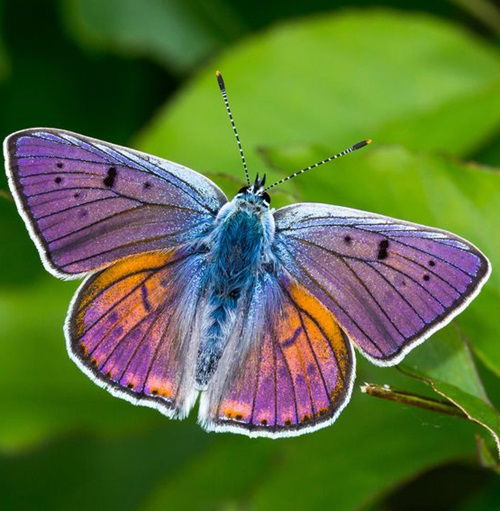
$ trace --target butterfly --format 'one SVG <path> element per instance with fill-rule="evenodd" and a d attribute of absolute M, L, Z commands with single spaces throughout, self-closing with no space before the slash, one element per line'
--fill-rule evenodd
<path fill-rule="evenodd" d="M 333 423 L 350 399 L 355 375 L 354 346 L 368 359 L 379 366 L 391 366 L 462 311 L 477 294 L 491 272 L 488 260 L 473 244 L 449 232 L 344 207 L 312 203 L 293 204 L 274 211 L 268 190 L 315 167 L 368 145 L 368 139 L 265 187 L 265 175 L 251 182 L 221 74 L 216 75 L 241 157 L 247 182 L 230 201 L 210 179 L 182 165 L 59 129 L 28 129 L 14 133 L 5 140 L 4 149 L 9 184 L 20 213 L 49 273 L 64 279 L 85 278 L 71 303 L 64 328 L 68 353 L 84 373 L 110 393 L 138 405 L 151 407 L 172 418 L 185 418 L 199 398 L 198 420 L 207 431 L 228 431 L 252 436 L 287 437 L 313 431 Z"/>

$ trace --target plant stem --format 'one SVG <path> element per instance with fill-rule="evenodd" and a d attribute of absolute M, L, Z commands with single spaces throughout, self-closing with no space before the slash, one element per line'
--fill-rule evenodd
<path fill-rule="evenodd" d="M 386 385 L 381 385 L 366 383 L 361 386 L 362 392 L 372 396 L 404 404 L 421 408 L 427 410 L 467 419 L 466 414 L 461 410 L 450 402 L 439 400 L 410 393 L 403 391 L 395 390 Z"/>

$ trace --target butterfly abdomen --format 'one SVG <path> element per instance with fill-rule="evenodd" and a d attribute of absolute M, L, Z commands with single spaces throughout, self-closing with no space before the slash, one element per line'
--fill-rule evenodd
<path fill-rule="evenodd" d="M 221 225 L 213 243 L 213 247 L 210 254 L 211 270 L 207 281 L 208 305 L 208 310 L 205 329 L 199 346 L 196 370 L 196 383 L 200 388 L 204 388 L 216 370 L 218 362 L 223 352 L 239 301 L 252 284 L 261 258 L 263 238 L 263 230 L 261 220 L 256 215 L 246 211 L 239 211 L 229 216 Z"/>

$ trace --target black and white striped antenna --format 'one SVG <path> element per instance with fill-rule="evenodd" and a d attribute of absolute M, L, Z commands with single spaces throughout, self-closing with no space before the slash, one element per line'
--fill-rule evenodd
<path fill-rule="evenodd" d="M 244 154 L 238 133 L 232 114 L 229 103 L 226 90 L 224 81 L 220 72 L 216 70 L 216 75 L 218 84 L 223 98 L 224 103 L 231 125 L 234 135 L 236 139 L 237 145 L 243 166 L 246 181 L 249 186 L 250 182 L 248 170 Z"/>
<path fill-rule="evenodd" d="M 348 154 L 353 152 L 364 147 L 373 141 L 369 139 L 366 139 L 357 143 L 350 147 L 338 153 L 316 163 L 297 171 L 290 175 L 286 177 L 279 180 L 265 188 L 265 190 L 268 190 L 283 183 L 296 177 L 321 165 Z"/>

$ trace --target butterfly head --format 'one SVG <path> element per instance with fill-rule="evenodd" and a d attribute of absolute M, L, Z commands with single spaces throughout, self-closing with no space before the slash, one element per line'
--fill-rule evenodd
<path fill-rule="evenodd" d="M 265 190 L 265 186 L 266 174 L 261 179 L 257 173 L 255 181 L 252 185 L 245 186 L 240 189 L 236 197 L 240 202 L 248 204 L 259 209 L 268 209 L 270 205 L 271 201 L 270 195 Z"/>

